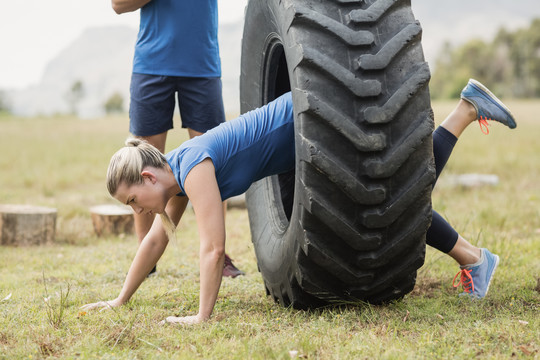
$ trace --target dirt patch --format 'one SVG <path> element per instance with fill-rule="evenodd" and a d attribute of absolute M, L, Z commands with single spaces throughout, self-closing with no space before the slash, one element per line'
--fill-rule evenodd
<path fill-rule="evenodd" d="M 431 298 L 435 297 L 435 292 L 441 289 L 442 284 L 441 280 L 433 278 L 423 278 L 417 280 L 415 287 L 409 296 L 416 297 L 422 297 Z"/>
<path fill-rule="evenodd" d="M 11 337 L 4 333 L 0 333 L 0 345 L 10 345 L 13 341 L 13 339 Z"/>
<path fill-rule="evenodd" d="M 38 336 L 35 340 L 35 344 L 38 346 L 39 352 L 43 357 L 59 357 L 63 349 L 63 344 L 61 339 L 52 337 L 48 334 L 46 335 Z"/>
<path fill-rule="evenodd" d="M 55 355 L 56 351 L 56 349 L 55 345 L 49 342 L 43 342 L 39 344 L 38 343 L 40 352 L 43 356 L 47 357 Z"/>

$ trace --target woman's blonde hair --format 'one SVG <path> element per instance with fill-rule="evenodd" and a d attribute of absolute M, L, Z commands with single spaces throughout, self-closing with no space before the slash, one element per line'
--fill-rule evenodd
<path fill-rule="evenodd" d="M 107 173 L 107 189 L 113 197 L 116 193 L 120 184 L 124 183 L 128 186 L 144 183 L 141 173 L 145 167 L 165 168 L 167 164 L 165 156 L 156 148 L 144 140 L 133 138 L 128 138 L 125 143 L 126 146 L 117 151 L 111 158 Z"/>
<path fill-rule="evenodd" d="M 137 184 L 142 184 L 144 181 L 141 173 L 145 167 L 165 168 L 167 165 L 166 157 L 156 148 L 145 140 L 134 138 L 128 138 L 125 143 L 126 146 L 117 151 L 111 158 L 107 172 L 107 189 L 113 198 L 122 182 L 127 186 Z M 160 214 L 164 228 L 170 241 L 174 238 L 175 230 L 175 226 L 166 212 Z"/>

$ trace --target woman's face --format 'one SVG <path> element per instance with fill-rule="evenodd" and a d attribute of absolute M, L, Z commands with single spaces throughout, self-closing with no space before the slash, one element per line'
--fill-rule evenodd
<path fill-rule="evenodd" d="M 158 183 L 149 178 L 144 177 L 144 182 L 141 184 L 136 184 L 128 186 L 124 183 L 120 184 L 114 198 L 123 203 L 132 207 L 135 213 L 140 214 L 159 214 L 164 212 L 166 202 L 164 193 Z"/>

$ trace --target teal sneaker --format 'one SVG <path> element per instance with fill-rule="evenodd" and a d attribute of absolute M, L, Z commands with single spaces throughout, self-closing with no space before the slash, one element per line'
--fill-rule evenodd
<path fill-rule="evenodd" d="M 472 104 L 476 110 L 477 114 L 477 119 L 483 132 L 487 134 L 489 133 L 487 120 L 492 120 L 503 124 L 512 129 L 516 128 L 517 125 L 513 116 L 509 109 L 505 106 L 503 102 L 496 97 L 488 88 L 476 80 L 470 79 L 468 83 L 461 92 L 461 99 L 462 99 Z"/>
<path fill-rule="evenodd" d="M 480 299 L 485 297 L 489 289 L 490 283 L 496 268 L 497 268 L 499 261 L 499 257 L 486 250 L 484 247 L 481 251 L 481 259 L 475 264 L 463 266 L 453 279 L 453 287 L 457 288 L 460 284 L 463 286 L 464 292 L 459 295 L 461 296 L 468 296 L 474 299 Z M 459 275 L 460 277 L 458 284 L 455 284 L 455 280 Z"/>

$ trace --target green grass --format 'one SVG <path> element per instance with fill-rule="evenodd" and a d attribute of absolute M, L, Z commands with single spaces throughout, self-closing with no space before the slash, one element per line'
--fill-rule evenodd
<path fill-rule="evenodd" d="M 434 192 L 433 205 L 467 238 L 476 245 L 489 247 L 502 258 L 487 299 L 475 303 L 458 297 L 450 282 L 458 268 L 448 257 L 428 248 L 425 266 L 419 270 L 417 288 L 403 300 L 384 306 L 365 305 L 322 309 L 308 312 L 282 308 L 266 296 L 249 237 L 247 213 L 234 208 L 227 213 L 227 251 L 247 275 L 234 279 L 224 279 L 212 321 L 195 327 L 162 326 L 158 323 L 168 315 L 194 313 L 198 306 L 198 242 L 194 216 L 189 210 L 180 224 L 177 244 L 171 244 L 159 263 L 157 276 L 147 279 L 129 303 L 122 308 L 99 312 L 82 313 L 78 308 L 84 303 L 116 298 L 137 246 L 133 236 L 101 239 L 94 235 L 88 209 L 93 205 L 111 202 L 104 185 L 104 176 L 110 155 L 121 145 L 127 134 L 127 118 L 119 117 L 83 121 L 67 117 L 23 119 L 0 116 L 0 203 L 22 203 L 55 207 L 58 211 L 56 244 L 37 247 L 0 247 L 0 359 L 80 358 L 85 359 L 219 358 L 234 359 L 290 359 L 290 351 L 297 351 L 297 358 L 319 359 L 516 358 L 540 358 L 540 298 L 537 283 L 540 273 L 540 165 L 539 121 L 540 102 L 508 102 L 518 120 L 518 128 L 514 132 L 494 124 L 488 137 L 472 126 L 460 140 Z M 451 187 L 445 179 L 449 175 L 474 172 L 499 175 L 500 185 L 470 189 Z M 434 103 L 437 124 L 451 109 L 452 103 Z M 183 130 L 174 130 L 168 139 L 169 149 L 186 138 Z"/>

